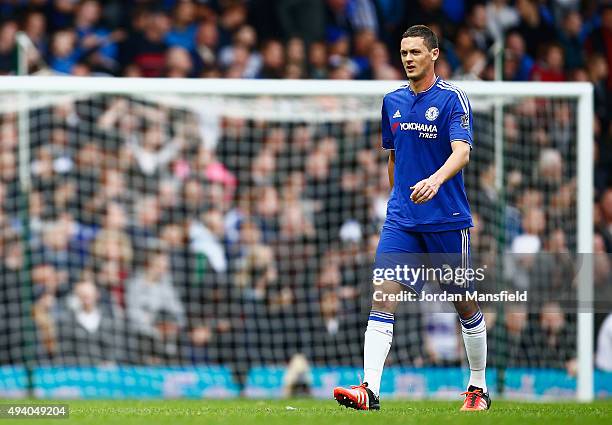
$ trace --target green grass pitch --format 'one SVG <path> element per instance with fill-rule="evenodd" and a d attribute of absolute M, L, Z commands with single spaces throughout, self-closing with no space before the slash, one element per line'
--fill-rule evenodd
<path fill-rule="evenodd" d="M 460 401 L 452 402 L 430 401 L 384 401 L 380 412 L 364 412 L 351 410 L 338 406 L 334 400 L 309 400 L 301 399 L 268 401 L 246 400 L 163 400 L 81 401 L 67 401 L 71 416 L 67 419 L 20 419 L 16 420 L 0 419 L 0 425 L 7 423 L 23 424 L 120 424 L 124 425 L 141 424 L 170 424 L 174 425 L 189 424 L 205 425 L 209 424 L 266 425 L 284 424 L 331 425 L 349 425 L 368 424 L 385 425 L 400 424 L 405 425 L 454 424 L 492 424 L 496 425 L 511 424 L 526 425 L 541 424 L 612 424 L 612 401 L 601 401 L 590 404 L 580 404 L 572 402 L 546 403 L 529 403 L 494 400 L 491 411 L 469 413 L 459 412 Z M 2 404 L 11 402 L 3 399 Z"/>

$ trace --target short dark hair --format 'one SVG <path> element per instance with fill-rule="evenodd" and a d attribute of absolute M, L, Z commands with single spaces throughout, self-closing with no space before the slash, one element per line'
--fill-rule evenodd
<path fill-rule="evenodd" d="M 420 37 L 424 39 L 424 43 L 429 50 L 439 47 L 438 39 L 435 33 L 428 27 L 424 25 L 415 25 L 410 27 L 403 33 L 402 38 L 413 37 Z"/>

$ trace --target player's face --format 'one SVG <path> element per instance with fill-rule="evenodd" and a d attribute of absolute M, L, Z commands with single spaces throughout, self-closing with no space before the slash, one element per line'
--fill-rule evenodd
<path fill-rule="evenodd" d="M 422 37 L 406 37 L 401 40 L 400 52 L 402 63 L 408 79 L 415 81 L 419 81 L 427 75 L 433 72 L 435 62 L 439 55 L 439 49 L 435 48 L 430 51 L 426 46 Z"/>

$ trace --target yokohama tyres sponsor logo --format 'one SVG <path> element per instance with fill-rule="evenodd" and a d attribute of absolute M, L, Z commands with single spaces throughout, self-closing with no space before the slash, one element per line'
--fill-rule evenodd
<path fill-rule="evenodd" d="M 437 126 L 434 124 L 426 124 L 413 122 L 409 122 L 407 123 L 400 123 L 399 126 L 401 131 L 414 130 L 424 132 L 437 133 Z"/>

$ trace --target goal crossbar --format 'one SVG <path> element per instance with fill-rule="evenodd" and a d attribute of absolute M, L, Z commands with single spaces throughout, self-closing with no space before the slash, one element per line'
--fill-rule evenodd
<path fill-rule="evenodd" d="M 88 77 L 24 76 L 1 77 L 0 92 L 13 92 L 17 91 L 59 93 L 93 93 L 102 92 L 111 94 L 124 93 L 138 94 L 163 93 L 194 95 L 214 94 L 221 95 L 288 95 L 303 96 L 336 95 L 367 96 L 381 95 L 398 88 L 404 82 L 398 81 L 349 81 L 319 80 L 272 80 L 268 79 L 256 80 L 234 79 L 183 79 Z M 538 96 L 554 98 L 565 97 L 583 97 L 592 93 L 592 84 L 584 82 L 571 83 L 495 82 L 451 81 L 471 95 L 484 96 L 490 95 L 511 97 L 526 96 Z"/>

